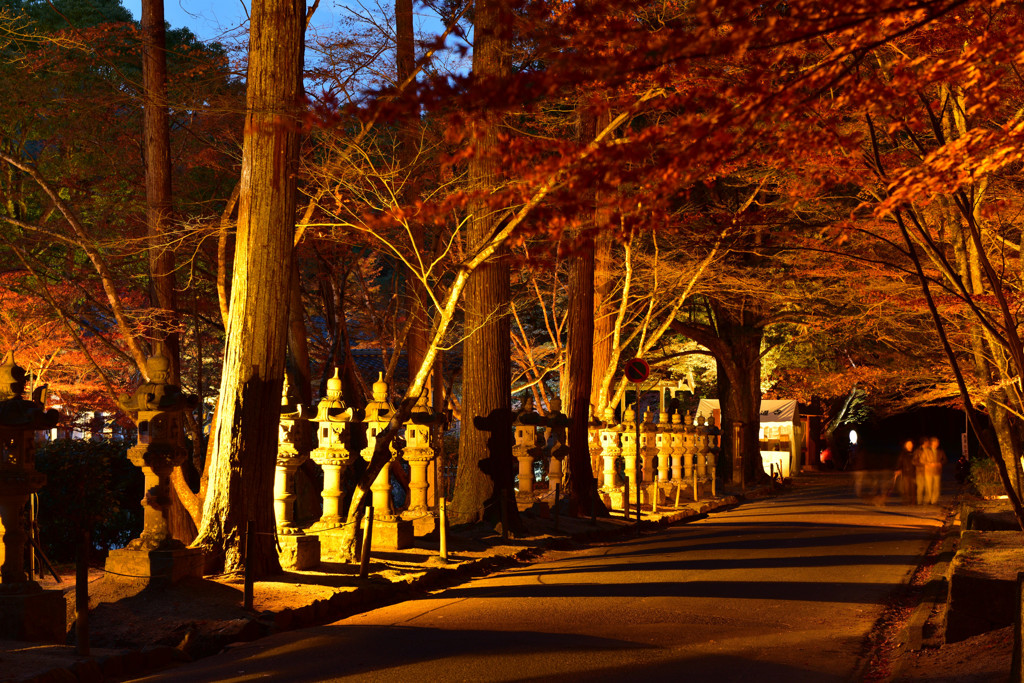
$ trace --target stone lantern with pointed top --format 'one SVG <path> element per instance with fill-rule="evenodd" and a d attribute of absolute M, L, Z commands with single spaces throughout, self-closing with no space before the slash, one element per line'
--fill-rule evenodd
<path fill-rule="evenodd" d="M 600 431 L 602 423 L 593 413 L 593 404 L 588 407 L 588 447 L 590 458 L 592 471 L 594 475 L 597 486 L 601 487 L 603 483 L 603 474 L 601 464 L 601 449 Z"/>
<path fill-rule="evenodd" d="M 306 569 L 316 566 L 320 559 L 320 545 L 318 537 L 305 534 L 302 528 L 296 525 L 294 518 L 295 495 L 295 472 L 310 456 L 310 420 L 311 412 L 294 398 L 286 374 L 282 390 L 281 413 L 279 420 L 279 435 L 275 477 L 274 500 L 281 567 L 292 569 Z"/>
<path fill-rule="evenodd" d="M 688 482 L 692 480 L 694 470 L 694 466 L 698 450 L 696 430 L 691 413 L 688 410 L 683 421 L 684 472 L 684 477 Z"/>
<path fill-rule="evenodd" d="M 183 394 L 178 386 L 167 383 L 171 362 L 159 353 L 146 360 L 148 380 L 131 395 L 120 395 L 118 405 L 134 419 L 137 429 L 137 444 L 128 450 L 128 459 L 143 471 L 145 479 L 145 495 L 143 500 L 144 528 L 140 537 L 131 541 L 125 549 L 113 550 L 108 554 L 106 568 L 113 573 L 148 578 L 151 583 L 169 584 L 187 576 L 201 576 L 203 567 L 201 550 L 188 548 L 171 536 L 168 523 L 170 503 L 170 477 L 174 468 L 186 459 L 184 415 L 198 404 L 196 397 Z"/>
<path fill-rule="evenodd" d="M 656 441 L 658 452 L 658 465 L 657 467 L 659 483 L 665 483 L 669 481 L 669 471 L 671 466 L 672 440 L 673 431 L 668 412 L 663 409 L 659 414 L 657 426 Z"/>
<path fill-rule="evenodd" d="M 623 417 L 621 436 L 622 457 L 624 461 L 625 473 L 629 480 L 629 493 L 626 501 L 635 499 L 633 492 L 638 491 L 640 482 L 637 481 L 637 462 L 638 452 L 636 436 L 636 412 L 634 406 L 628 406 Z"/>
<path fill-rule="evenodd" d="M 520 411 L 516 415 L 513 425 L 514 433 L 513 455 L 517 460 L 519 465 L 517 503 L 532 504 L 534 500 L 534 461 L 542 455 L 543 451 L 538 434 L 538 428 L 544 420 L 534 409 L 532 396 L 527 396 Z"/>
<path fill-rule="evenodd" d="M 26 542 L 28 538 L 24 513 L 29 497 L 44 486 L 47 477 L 35 469 L 35 431 L 54 428 L 58 418 L 57 410 L 45 410 L 41 400 L 43 386 L 36 390 L 31 401 L 23 398 L 28 373 L 15 364 L 12 358 L 0 367 L 0 521 L 3 531 L 3 562 L 0 573 L 0 638 L 32 640 L 62 641 L 65 633 L 65 601 L 61 590 L 44 590 L 26 573 L 24 563 Z"/>
<path fill-rule="evenodd" d="M 700 414 L 697 418 L 696 435 L 696 459 L 695 464 L 697 477 L 702 480 L 706 479 L 707 475 L 707 460 L 710 449 L 709 442 L 710 436 L 704 415 Z"/>
<path fill-rule="evenodd" d="M 316 415 L 312 418 L 315 424 L 317 446 L 310 454 L 310 459 L 322 468 L 324 479 L 322 493 L 323 516 L 310 528 L 320 538 L 320 558 L 326 561 L 346 561 L 347 555 L 340 545 L 343 541 L 342 527 L 346 519 L 340 510 L 342 491 L 341 482 L 342 476 L 354 457 L 350 450 L 351 431 L 353 420 L 353 410 L 345 405 L 342 399 L 342 382 L 336 367 L 334 376 L 327 381 L 326 396 L 318 403 Z"/>
<path fill-rule="evenodd" d="M 570 422 L 569 417 L 561 411 L 562 404 L 560 398 L 554 396 L 549 403 L 550 410 L 545 422 L 547 426 L 546 433 L 546 447 L 550 453 L 549 472 L 548 476 L 551 489 L 563 483 L 563 462 L 568 453 L 568 441 L 567 432 Z"/>
<path fill-rule="evenodd" d="M 428 504 L 428 492 L 429 486 L 427 474 L 428 467 L 436 455 L 432 447 L 431 433 L 434 426 L 439 423 L 443 417 L 433 412 L 429 404 L 427 391 L 422 391 L 405 425 L 405 435 L 406 445 L 402 455 L 410 467 L 410 500 L 408 508 L 402 516 L 416 522 L 421 519 L 432 521 Z M 419 524 L 420 529 L 417 533 L 428 531 L 429 524 Z"/>
<path fill-rule="evenodd" d="M 653 409 L 649 407 L 644 413 L 642 422 L 640 426 L 640 440 L 638 454 L 641 460 L 643 483 L 649 483 L 655 481 L 655 462 L 658 452 L 656 437 L 657 428 L 653 421 Z"/>
<path fill-rule="evenodd" d="M 413 546 L 413 523 L 395 516 L 391 501 L 390 463 L 381 469 L 371 486 L 374 515 L 373 543 L 376 547 L 388 549 L 403 549 Z M 373 398 L 366 406 L 365 417 L 367 445 L 361 452 L 361 456 L 368 464 L 371 460 L 378 441 L 378 437 L 387 427 L 396 410 L 388 398 L 388 385 L 380 372 L 378 381 L 373 384 L 372 394 Z M 389 446 L 392 460 L 397 457 L 393 443 Z"/>
<path fill-rule="evenodd" d="M 602 471 L 602 490 L 608 492 L 616 490 L 623 485 L 616 470 L 616 461 L 621 455 L 620 439 L 622 427 L 615 423 L 614 410 L 611 406 L 605 408 L 603 418 L 603 424 L 599 432 L 599 437 L 601 445 Z"/>
<path fill-rule="evenodd" d="M 678 485 L 683 484 L 683 464 L 685 452 L 684 443 L 684 426 L 683 426 L 680 413 L 677 411 L 671 415 L 671 454 L 672 462 L 671 466 L 672 474 L 672 481 Z"/>

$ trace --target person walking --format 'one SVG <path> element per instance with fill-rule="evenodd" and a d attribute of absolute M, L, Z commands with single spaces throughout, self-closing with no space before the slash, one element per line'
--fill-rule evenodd
<path fill-rule="evenodd" d="M 924 504 L 926 499 L 925 490 L 925 480 L 924 453 L 929 447 L 929 438 L 923 438 L 919 446 L 913 451 L 912 463 L 914 467 L 915 477 L 916 503 L 920 505 Z"/>
<path fill-rule="evenodd" d="M 897 468 L 900 478 L 900 488 L 903 503 L 910 505 L 917 503 L 917 495 L 916 468 L 914 462 L 915 454 L 914 443 L 912 439 L 907 439 L 904 443 L 897 462 Z"/>
<path fill-rule="evenodd" d="M 920 460 L 923 466 L 925 493 L 924 497 L 928 504 L 937 505 L 940 493 L 942 468 L 946 460 L 946 455 L 940 444 L 940 440 L 934 436 L 926 440 L 927 448 L 922 449 Z M 918 493 L 919 500 L 922 498 Z"/>

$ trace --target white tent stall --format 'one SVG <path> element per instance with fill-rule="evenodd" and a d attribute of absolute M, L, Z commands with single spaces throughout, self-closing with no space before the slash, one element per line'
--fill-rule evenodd
<path fill-rule="evenodd" d="M 797 401 L 793 400 L 770 400 L 762 399 L 760 405 L 760 424 L 759 437 L 762 460 L 765 471 L 770 473 L 773 468 L 785 478 L 801 468 L 801 432 Z M 701 399 L 696 414 L 702 415 L 710 422 L 720 426 L 721 420 L 719 399 Z"/>

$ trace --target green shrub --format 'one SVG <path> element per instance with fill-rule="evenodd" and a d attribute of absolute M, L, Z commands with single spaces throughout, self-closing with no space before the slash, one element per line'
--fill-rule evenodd
<path fill-rule="evenodd" d="M 41 443 L 36 453 L 36 468 L 47 476 L 47 484 L 39 493 L 39 511 L 38 520 L 41 543 L 46 554 L 54 562 L 73 561 L 77 542 L 84 526 L 90 530 L 93 547 L 104 550 L 123 546 L 142 531 L 142 509 L 140 503 L 143 494 L 144 480 L 142 473 L 127 458 L 129 443 L 113 441 L 96 442 L 67 439 Z"/>
<path fill-rule="evenodd" d="M 970 463 L 970 470 L 968 479 L 973 490 L 977 495 L 987 498 L 1006 494 L 1000 478 L 997 466 L 988 458 L 971 458 Z"/>

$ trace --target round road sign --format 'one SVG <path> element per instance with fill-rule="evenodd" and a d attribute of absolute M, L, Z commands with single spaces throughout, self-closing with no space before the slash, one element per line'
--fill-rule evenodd
<path fill-rule="evenodd" d="M 643 358 L 632 358 L 625 362 L 624 367 L 624 373 L 627 380 L 633 383 L 640 383 L 644 381 L 649 377 L 650 371 L 650 366 Z"/>

